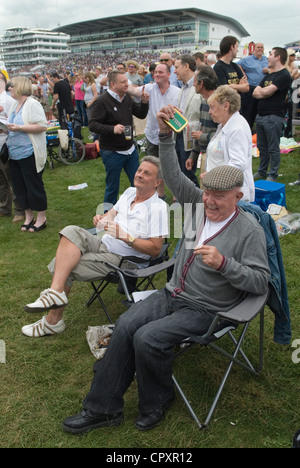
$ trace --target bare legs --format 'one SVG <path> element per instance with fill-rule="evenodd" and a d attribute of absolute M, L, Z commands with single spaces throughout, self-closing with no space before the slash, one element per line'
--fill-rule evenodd
<path fill-rule="evenodd" d="M 69 240 L 65 237 L 62 236 L 56 253 L 55 262 L 55 269 L 51 285 L 51 289 L 53 289 L 61 293 L 64 291 L 68 297 L 71 287 L 65 284 L 72 270 L 76 267 L 79 262 L 81 258 L 81 252 L 79 248 Z M 63 312 L 63 308 L 59 308 L 61 309 L 50 310 L 46 318 L 48 323 L 53 325 L 62 319 Z"/>

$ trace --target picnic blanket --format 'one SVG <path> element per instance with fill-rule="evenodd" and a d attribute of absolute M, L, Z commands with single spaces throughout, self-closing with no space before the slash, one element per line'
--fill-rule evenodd
<path fill-rule="evenodd" d="M 280 153 L 282 154 L 286 154 L 291 152 L 298 148 L 300 148 L 300 142 L 297 142 L 292 138 L 281 137 L 280 142 Z M 259 157 L 259 151 L 257 147 L 257 136 L 255 133 L 252 138 L 252 156 L 255 157 Z"/>

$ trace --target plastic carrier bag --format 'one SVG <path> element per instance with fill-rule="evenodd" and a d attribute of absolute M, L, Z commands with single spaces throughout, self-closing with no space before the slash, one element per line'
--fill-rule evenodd
<path fill-rule="evenodd" d="M 68 130 L 60 130 L 62 129 L 58 130 L 58 135 L 61 147 L 63 150 L 67 150 L 68 148 Z"/>
<path fill-rule="evenodd" d="M 295 233 L 300 230 L 300 213 L 291 213 L 278 219 L 275 223 L 277 228 L 278 236 L 282 236 L 291 233 Z"/>

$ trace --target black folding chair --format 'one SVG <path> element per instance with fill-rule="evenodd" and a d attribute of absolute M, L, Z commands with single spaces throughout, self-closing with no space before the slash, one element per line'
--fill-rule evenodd
<path fill-rule="evenodd" d="M 160 253 L 157 257 L 152 257 L 146 262 L 148 263 L 147 267 L 138 267 L 142 264 L 145 264 L 145 260 L 138 257 L 131 256 L 129 257 L 123 257 L 121 264 L 119 266 L 109 263 L 105 263 L 113 269 L 106 277 L 100 280 L 98 284 L 94 281 L 90 282 L 94 292 L 87 301 L 86 306 L 88 307 L 97 299 L 104 311 L 110 323 L 113 323 L 108 310 L 102 296 L 103 291 L 112 283 L 118 284 L 118 292 L 126 295 L 126 306 L 131 307 L 129 306 L 133 303 L 132 292 L 145 291 L 151 287 L 152 289 L 156 289 L 154 281 L 156 274 L 163 270 L 169 265 L 173 264 L 176 259 L 169 260 L 168 247 L 169 249 L 169 243 L 165 240 Z M 133 268 L 131 269 L 122 269 L 122 265 L 125 261 L 131 263 Z"/>
<path fill-rule="evenodd" d="M 192 336 L 183 341 L 180 350 L 175 354 L 175 358 L 188 351 L 190 347 L 199 344 L 203 346 L 208 346 L 230 359 L 227 367 L 207 416 L 203 423 L 199 420 L 188 399 L 174 375 L 173 376 L 173 382 L 199 429 L 203 429 L 207 427 L 221 395 L 232 368 L 233 364 L 237 364 L 248 371 L 257 376 L 261 372 L 263 365 L 263 344 L 264 322 L 264 308 L 268 300 L 269 290 L 265 294 L 257 296 L 253 294 L 248 294 L 240 304 L 228 312 L 219 312 L 213 321 L 210 328 L 207 333 L 201 336 Z M 252 364 L 242 348 L 249 325 L 258 315 L 260 319 L 260 324 L 258 354 L 258 361 L 256 365 Z M 229 352 L 219 345 L 215 344 L 225 335 L 229 337 L 233 350 Z"/>

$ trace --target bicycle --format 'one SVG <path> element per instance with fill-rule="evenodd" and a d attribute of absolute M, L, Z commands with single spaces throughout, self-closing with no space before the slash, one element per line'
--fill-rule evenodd
<path fill-rule="evenodd" d="M 68 145 L 66 148 L 62 148 L 58 135 L 58 131 L 60 127 L 57 121 L 53 126 L 47 128 L 46 136 L 48 153 L 48 156 L 51 158 L 49 163 L 51 168 L 54 169 L 54 164 L 53 160 L 62 162 L 67 165 L 71 165 L 80 163 L 85 157 L 85 147 L 82 141 L 74 136 L 73 126 L 75 119 L 75 115 L 70 115 L 69 118 L 65 116 L 68 129 Z M 54 148 L 57 148 L 57 152 L 54 151 Z"/>

